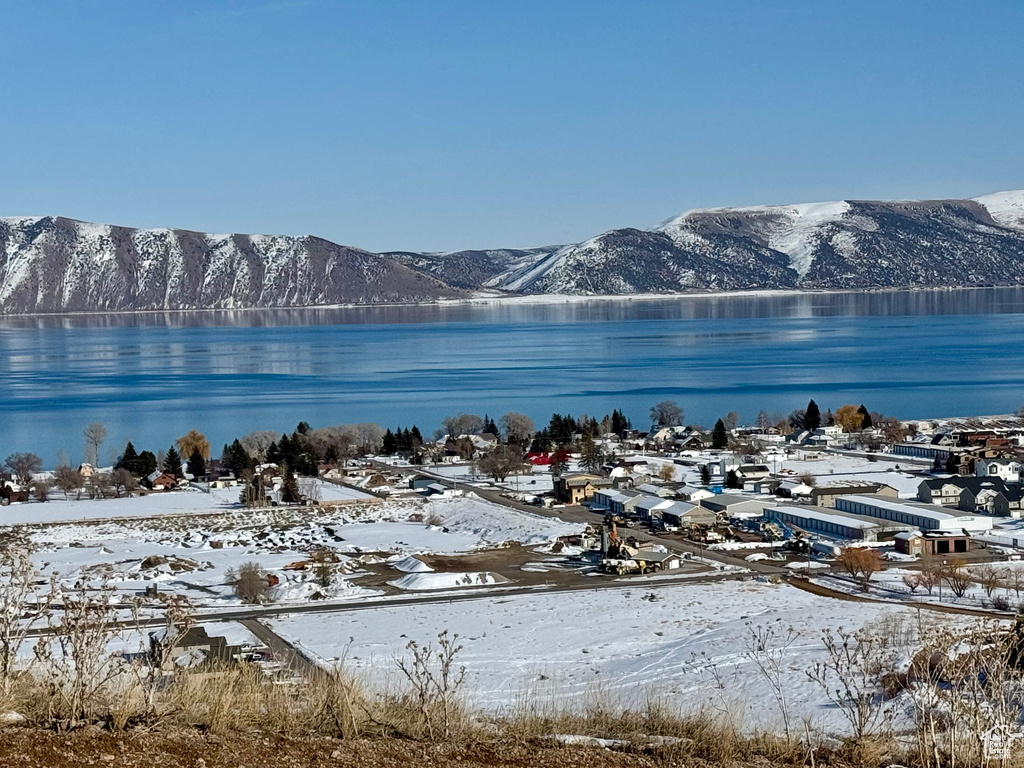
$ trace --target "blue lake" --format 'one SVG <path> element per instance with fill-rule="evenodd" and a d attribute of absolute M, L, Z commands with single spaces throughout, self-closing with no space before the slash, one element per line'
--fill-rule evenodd
<path fill-rule="evenodd" d="M 0 458 L 17 449 L 38 452 L 49 467 L 62 447 L 77 461 L 83 452 L 82 430 L 90 421 L 104 422 L 110 435 L 100 455 L 106 461 L 130 438 L 140 448 L 161 449 L 193 427 L 205 432 L 216 446 L 255 429 L 291 430 L 302 419 L 316 426 L 363 421 L 418 426 L 428 436 L 446 415 L 462 411 L 497 416 L 514 409 L 545 422 L 553 411 L 600 416 L 617 407 L 641 425 L 651 404 L 667 398 L 681 403 L 688 421 L 709 424 L 731 409 L 752 420 L 758 410 L 788 412 L 815 398 L 823 409 L 853 402 L 902 417 L 1007 413 L 1024 403 L 1024 288 L 993 288 L 980 290 L 711 297 L 535 304 L 516 304 L 0 318 Z"/>

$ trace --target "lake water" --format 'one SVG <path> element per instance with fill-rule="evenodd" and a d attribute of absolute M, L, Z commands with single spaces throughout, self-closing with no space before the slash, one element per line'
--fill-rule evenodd
<path fill-rule="evenodd" d="M 216 446 L 255 429 L 291 430 L 302 419 L 316 426 L 363 421 L 418 426 L 428 436 L 446 415 L 462 411 L 497 416 L 514 409 L 544 423 L 553 411 L 600 416 L 618 407 L 641 426 L 652 403 L 671 398 L 683 406 L 687 422 L 710 423 L 732 409 L 750 421 L 760 409 L 787 413 L 814 398 L 824 410 L 850 402 L 902 417 L 1007 413 L 1024 403 L 1024 288 L 977 290 L 713 297 L 533 304 L 514 304 L 15 318 L 0 318 L 0 458 L 17 449 L 38 452 L 49 467 L 62 447 L 77 461 L 83 452 L 82 430 L 89 421 L 104 422 L 110 435 L 100 455 L 106 461 L 130 438 L 140 448 L 161 449 L 193 427 L 205 432 Z"/>

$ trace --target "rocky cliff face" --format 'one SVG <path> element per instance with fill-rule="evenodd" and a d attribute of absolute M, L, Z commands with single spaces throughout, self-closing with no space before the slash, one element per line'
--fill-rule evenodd
<path fill-rule="evenodd" d="M 475 292 L 599 295 L 714 290 L 811 288 L 825 289 L 1024 284 L 1024 192 L 1009 192 L 968 200 L 874 202 L 858 201 L 689 211 L 653 230 L 618 229 L 577 244 L 536 248 L 426 253 L 401 252 L 376 254 L 309 236 L 213 235 L 174 229 L 142 230 L 86 223 L 57 217 L 0 219 L 0 313 L 309 306 L 430 301 L 471 296 Z"/>

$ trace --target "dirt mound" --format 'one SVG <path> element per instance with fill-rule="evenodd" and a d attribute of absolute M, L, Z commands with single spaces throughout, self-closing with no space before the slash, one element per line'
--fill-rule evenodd
<path fill-rule="evenodd" d="M 0 734 L 0 765 L 27 768 L 78 768 L 83 765 L 112 766 L 119 768 L 236 768 L 243 765 L 264 768 L 367 768 L 405 768 L 412 765 L 422 768 L 606 768 L 642 768 L 660 764 L 649 756 L 583 747 L 565 747 L 510 743 L 477 743 L 459 746 L 423 744 L 401 740 L 342 741 L 331 739 L 234 736 L 224 738 L 187 732 L 132 734 L 115 734 L 94 729 L 63 735 L 35 729 L 9 729 Z"/>

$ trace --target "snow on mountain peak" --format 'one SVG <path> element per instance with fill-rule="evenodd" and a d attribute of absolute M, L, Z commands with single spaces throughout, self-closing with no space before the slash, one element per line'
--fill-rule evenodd
<path fill-rule="evenodd" d="M 687 211 L 658 228 L 679 243 L 688 237 L 689 230 L 700 223 L 732 216 L 742 216 L 749 232 L 761 238 L 768 247 L 786 254 L 790 257 L 790 266 L 802 277 L 807 274 L 811 266 L 815 247 L 821 236 L 821 230 L 824 226 L 839 220 L 850 210 L 850 204 L 845 201 L 824 202 L 769 206 L 695 209 Z"/>
<path fill-rule="evenodd" d="M 1024 190 L 1016 190 L 997 193 L 974 198 L 973 201 L 983 206 L 997 223 L 1005 227 L 1016 229 L 1024 229 Z"/>

